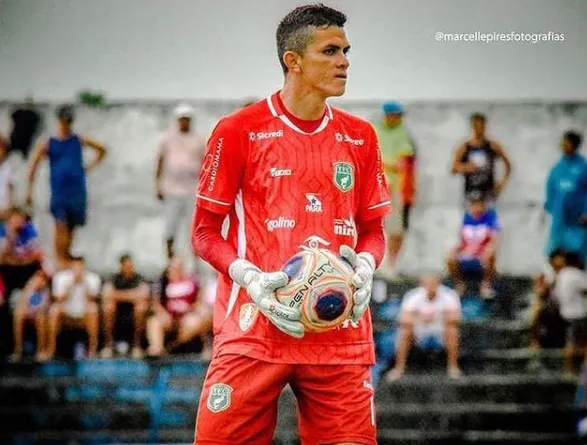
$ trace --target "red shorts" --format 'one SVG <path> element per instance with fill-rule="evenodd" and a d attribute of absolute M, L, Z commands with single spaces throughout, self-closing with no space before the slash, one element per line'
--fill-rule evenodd
<path fill-rule="evenodd" d="M 376 428 L 373 390 L 371 384 L 370 367 L 366 365 L 298 365 L 270 363 L 239 355 L 222 355 L 213 359 L 208 370 L 199 405 L 194 445 L 269 445 L 273 438 L 277 417 L 278 398 L 286 385 L 290 385 L 297 400 L 298 420 L 300 437 L 303 445 L 320 445 L 350 442 L 365 445 L 376 445 Z"/>

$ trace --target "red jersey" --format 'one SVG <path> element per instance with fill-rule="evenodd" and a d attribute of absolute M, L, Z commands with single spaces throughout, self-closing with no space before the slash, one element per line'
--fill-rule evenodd
<path fill-rule="evenodd" d="M 222 215 L 229 215 L 230 224 L 226 240 L 235 247 L 239 257 L 246 259 L 266 272 L 278 270 L 304 244 L 317 244 L 337 252 L 341 244 L 355 247 L 362 222 L 381 217 L 389 212 L 391 206 L 383 173 L 377 138 L 373 128 L 368 122 L 329 106 L 320 126 L 313 133 L 306 133 L 295 126 L 280 106 L 275 95 L 224 118 L 219 122 L 209 140 L 198 188 L 197 206 Z M 356 325 L 349 321 L 335 330 L 323 333 L 306 333 L 302 339 L 297 339 L 281 332 L 262 315 L 245 291 L 226 275 L 220 275 L 214 314 L 215 345 L 218 354 L 239 354 L 275 363 L 308 364 L 373 364 L 374 358 L 371 318 L 368 311 Z"/>

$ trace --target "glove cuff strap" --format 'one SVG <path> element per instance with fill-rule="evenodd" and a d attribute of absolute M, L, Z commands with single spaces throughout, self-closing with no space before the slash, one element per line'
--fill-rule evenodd
<path fill-rule="evenodd" d="M 261 273 L 260 269 L 253 264 L 246 260 L 242 259 L 238 259 L 230 264 L 228 271 L 230 278 L 242 287 L 247 287 L 252 279 L 254 273 Z"/>
<path fill-rule="evenodd" d="M 357 255 L 357 256 L 362 259 L 366 261 L 372 269 L 373 270 L 377 269 L 376 268 L 376 263 L 374 257 L 371 253 L 367 252 L 362 252 Z"/>

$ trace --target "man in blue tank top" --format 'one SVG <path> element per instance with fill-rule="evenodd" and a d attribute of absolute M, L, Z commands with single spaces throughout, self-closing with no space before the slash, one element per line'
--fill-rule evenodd
<path fill-rule="evenodd" d="M 50 210 L 55 222 L 55 250 L 59 266 L 67 266 L 74 234 L 75 228 L 86 224 L 87 193 L 86 188 L 86 174 L 102 162 L 106 153 L 105 147 L 99 142 L 86 136 L 77 135 L 73 130 L 74 112 L 72 106 L 62 106 L 57 111 L 58 124 L 57 135 L 41 142 L 35 151 L 28 177 L 27 206 L 33 206 L 33 188 L 36 172 L 41 161 L 45 158 L 49 159 L 51 196 L 50 201 Z M 88 147 L 94 150 L 97 156 L 89 165 L 85 166 L 83 160 L 83 147 Z"/>

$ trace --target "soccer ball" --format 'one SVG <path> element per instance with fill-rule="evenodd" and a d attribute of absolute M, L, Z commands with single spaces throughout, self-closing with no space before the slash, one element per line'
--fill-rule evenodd
<path fill-rule="evenodd" d="M 323 332 L 333 329 L 349 318 L 352 308 L 352 296 L 355 290 L 350 280 L 354 271 L 349 263 L 333 252 L 322 248 L 312 248 L 302 247 L 301 252 L 297 253 L 286 262 L 281 270 L 287 274 L 289 279 L 288 284 L 276 291 L 276 298 L 282 303 L 292 307 L 299 307 L 301 314 L 301 320 L 307 331 L 316 332 Z"/>

